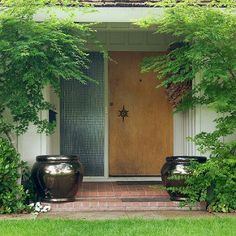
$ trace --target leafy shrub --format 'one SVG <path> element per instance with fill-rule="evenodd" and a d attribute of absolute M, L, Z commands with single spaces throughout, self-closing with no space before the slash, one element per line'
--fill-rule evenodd
<path fill-rule="evenodd" d="M 206 201 L 208 205 L 207 207 L 210 212 L 214 211 L 217 212 L 230 212 L 236 210 L 236 160 L 235 156 L 228 156 L 223 158 L 211 157 L 206 163 L 202 164 L 193 163 L 193 164 L 190 168 L 191 175 L 186 179 L 186 188 L 181 190 L 189 197 L 185 203 L 195 204 L 198 201 Z"/>
<path fill-rule="evenodd" d="M 21 183 L 23 186 L 24 190 L 27 194 L 26 201 L 27 204 L 34 203 L 38 201 L 38 197 L 36 193 L 36 186 L 35 186 L 31 175 L 31 171 L 27 163 L 28 162 L 23 162 L 23 166 L 21 172 L 22 176 L 21 177 Z"/>
<path fill-rule="evenodd" d="M 17 213 L 29 210 L 25 203 L 26 198 L 27 194 L 24 190 L 23 186 L 18 183 L 19 178 L 20 176 L 19 172 L 23 164 L 18 153 L 16 151 L 12 144 L 6 139 L 0 137 L 0 213 Z"/>

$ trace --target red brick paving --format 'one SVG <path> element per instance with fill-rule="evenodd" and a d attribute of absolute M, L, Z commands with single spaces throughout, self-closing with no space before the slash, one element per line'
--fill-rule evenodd
<path fill-rule="evenodd" d="M 135 197 L 133 196 L 142 197 L 148 197 L 153 196 L 158 197 L 168 197 L 168 193 L 163 189 L 162 190 L 162 185 L 158 184 L 153 184 L 147 185 L 149 184 L 142 184 L 140 181 L 140 184 L 129 184 L 131 183 L 124 184 L 120 184 L 116 182 L 84 182 L 81 187 L 79 193 L 78 191 L 77 197 L 81 198 L 86 197 Z"/>
<path fill-rule="evenodd" d="M 89 211 L 142 211 L 165 210 L 188 210 L 188 207 L 180 208 L 179 206 L 179 202 L 170 201 L 168 193 L 164 190 L 160 184 L 142 184 L 142 182 L 135 184 L 129 182 L 120 184 L 117 182 L 84 182 L 81 187 L 77 195 L 77 201 L 73 202 L 59 203 L 51 203 L 52 211 L 53 212 L 72 211 L 70 212 Z M 194 209 L 197 210 L 204 210 L 206 206 L 198 204 Z"/>

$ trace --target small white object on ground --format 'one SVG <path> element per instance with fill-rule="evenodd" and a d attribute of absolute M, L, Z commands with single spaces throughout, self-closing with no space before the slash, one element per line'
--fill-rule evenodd
<path fill-rule="evenodd" d="M 28 205 L 35 210 L 34 211 L 34 212 L 39 213 L 45 213 L 51 210 L 51 206 L 47 205 L 43 206 L 40 202 L 35 202 L 37 203 L 32 203 Z"/>

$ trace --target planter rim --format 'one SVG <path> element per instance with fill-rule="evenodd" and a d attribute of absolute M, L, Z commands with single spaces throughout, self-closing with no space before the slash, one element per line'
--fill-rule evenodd
<path fill-rule="evenodd" d="M 170 162 L 174 161 L 178 161 L 187 162 L 192 161 L 190 160 L 201 162 L 206 162 L 207 158 L 203 156 L 186 156 L 182 155 L 184 156 L 172 156 L 166 157 L 166 161 Z"/>
<path fill-rule="evenodd" d="M 36 157 L 36 161 L 42 162 L 45 161 L 70 161 L 74 160 L 78 161 L 79 160 L 79 156 L 75 155 L 40 155 Z"/>

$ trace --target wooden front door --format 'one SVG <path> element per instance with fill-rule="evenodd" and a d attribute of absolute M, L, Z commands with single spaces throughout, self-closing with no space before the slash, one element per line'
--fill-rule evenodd
<path fill-rule="evenodd" d="M 108 55 L 112 58 L 109 63 L 109 70 L 108 74 L 109 82 L 109 172 L 110 176 L 155 176 L 160 175 L 161 168 L 165 161 L 166 156 L 172 155 L 173 151 L 173 120 L 171 107 L 166 97 L 164 88 L 157 89 L 158 81 L 153 73 L 143 74 L 140 73 L 140 63 L 145 56 L 155 55 L 158 53 L 138 52 L 112 52 Z M 127 110 L 128 117 L 122 118 L 121 114 L 122 110 Z"/>

